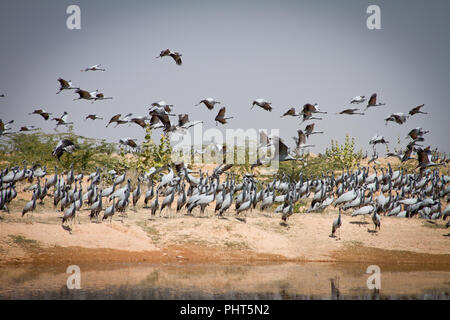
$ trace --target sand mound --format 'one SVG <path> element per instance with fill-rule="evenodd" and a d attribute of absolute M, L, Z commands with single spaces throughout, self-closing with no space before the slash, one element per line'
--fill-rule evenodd
<path fill-rule="evenodd" d="M 89 261 L 89 256 L 108 249 L 104 259 L 121 260 L 114 257 L 114 252 L 128 260 L 126 253 L 148 260 L 166 255 L 181 255 L 204 261 L 253 258 L 266 260 L 325 261 L 363 261 L 382 256 L 384 260 L 389 255 L 395 262 L 399 252 L 412 253 L 408 257 L 402 256 L 404 260 L 426 263 L 427 255 L 437 255 L 429 261 L 449 263 L 450 241 L 448 229 L 443 228 L 444 221 L 434 224 L 418 219 L 405 219 L 393 217 L 381 217 L 381 231 L 374 233 L 371 220 L 362 221 L 359 217 L 353 218 L 344 214 L 340 240 L 329 237 L 332 223 L 336 216 L 335 210 L 311 214 L 298 213 L 291 216 L 287 224 L 282 224 L 279 216 L 257 211 L 249 212 L 247 216 L 237 217 L 231 212 L 223 219 L 218 219 L 209 208 L 205 217 L 200 217 L 196 211 L 194 217 L 164 212 L 162 216 L 150 217 L 148 210 L 142 209 L 136 212 L 130 211 L 127 217 L 115 216 L 111 225 L 107 222 L 99 223 L 90 223 L 87 210 L 80 213 L 81 224 L 76 223 L 70 232 L 61 226 L 60 221 L 54 212 L 44 212 L 35 215 L 33 224 L 21 222 L 20 213 L 1 214 L 0 227 L 0 262 L 24 261 L 31 257 L 29 253 L 43 253 L 46 249 L 63 248 L 79 248 L 65 253 L 71 255 L 76 254 L 84 248 L 91 250 L 82 258 Z M 378 249 L 380 252 L 354 250 L 354 256 L 349 249 L 355 247 Z M 392 252 L 387 255 L 379 255 L 382 250 Z"/>

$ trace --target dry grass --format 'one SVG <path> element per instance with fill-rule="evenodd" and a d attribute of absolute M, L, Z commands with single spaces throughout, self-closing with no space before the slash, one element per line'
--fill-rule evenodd
<path fill-rule="evenodd" d="M 37 240 L 28 239 L 25 237 L 21 235 L 8 235 L 9 238 L 11 238 L 12 242 L 13 243 L 19 246 L 24 249 L 34 251 L 40 249 L 40 247 Z"/>

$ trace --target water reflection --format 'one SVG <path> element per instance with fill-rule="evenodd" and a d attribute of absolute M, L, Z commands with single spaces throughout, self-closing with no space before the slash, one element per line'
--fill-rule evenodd
<path fill-rule="evenodd" d="M 65 286 L 69 274 L 65 274 L 67 266 L 35 267 L 0 267 L 0 299 L 35 299 L 39 300 L 70 299 L 117 299 L 148 300 L 171 299 L 240 299 L 251 300 L 266 299 L 270 300 L 287 299 L 303 300 L 320 299 L 449 299 L 450 287 L 450 270 L 439 268 L 435 270 L 424 270 L 423 266 L 394 267 L 390 266 L 380 266 L 382 271 L 381 277 L 382 281 L 381 290 L 369 290 L 365 284 L 369 275 L 365 273 L 367 266 L 355 264 L 304 263 L 300 264 L 252 265 L 203 265 L 175 264 L 160 265 L 142 264 L 81 265 L 81 290 L 70 290 Z"/>

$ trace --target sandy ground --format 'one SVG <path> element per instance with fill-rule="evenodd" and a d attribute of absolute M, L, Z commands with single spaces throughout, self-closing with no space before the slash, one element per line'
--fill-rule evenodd
<path fill-rule="evenodd" d="M 114 216 L 113 222 L 94 223 L 89 221 L 88 211 L 82 210 L 79 214 L 81 224 L 76 223 L 71 231 L 61 226 L 61 213 L 50 210 L 45 205 L 37 209 L 33 216 L 33 224 L 21 217 L 21 212 L 0 213 L 0 264 L 23 263 L 45 263 L 54 264 L 70 262 L 134 261 L 195 263 L 230 263 L 279 261 L 364 262 L 412 263 L 439 265 L 450 271 L 450 230 L 445 228 L 442 220 L 435 224 L 418 219 L 405 219 L 394 217 L 381 217 L 381 231 L 375 233 L 370 218 L 363 219 L 344 215 L 339 239 L 329 237 L 332 223 L 337 213 L 333 208 L 322 213 L 295 213 L 286 224 L 281 224 L 279 215 L 254 210 L 238 220 L 233 212 L 229 212 L 222 220 L 213 215 L 212 208 L 208 208 L 206 216 L 200 217 L 197 210 L 193 216 L 186 216 L 182 213 L 163 211 L 162 216 L 150 217 L 149 211 L 140 207 L 137 211 L 128 210 L 126 217 Z"/>
<path fill-rule="evenodd" d="M 126 216 L 115 215 L 112 222 L 95 223 L 88 220 L 89 211 L 84 209 L 77 213 L 80 224 L 76 223 L 71 231 L 61 226 L 61 213 L 54 209 L 51 197 L 46 199 L 44 204 L 38 204 L 30 224 L 30 217 L 21 218 L 21 210 L 31 198 L 31 192 L 22 191 L 29 183 L 22 183 L 17 186 L 19 193 L 10 206 L 10 213 L 0 212 L 0 265 L 13 264 L 51 264 L 105 262 L 130 262 L 143 261 L 161 263 L 209 263 L 218 264 L 239 263 L 296 262 L 310 261 L 321 262 L 384 262 L 388 264 L 407 263 L 420 264 L 437 267 L 441 270 L 450 270 L 450 229 L 445 229 L 445 222 L 441 220 L 436 223 L 414 218 L 381 217 L 381 231 L 374 233 L 371 218 L 349 217 L 350 212 L 343 214 L 339 240 L 330 237 L 332 222 L 337 216 L 337 210 L 329 207 L 324 213 L 304 213 L 306 206 L 290 217 L 287 224 L 282 224 L 279 214 L 254 210 L 239 217 L 230 209 L 221 220 L 214 214 L 212 205 L 206 209 L 206 216 L 200 216 L 198 209 L 194 209 L 194 216 L 185 216 L 185 210 L 177 214 L 174 209 L 152 217 L 149 210 L 144 208 L 143 198 L 148 185 L 141 184 L 142 195 L 136 211 L 129 207 Z M 216 165 L 202 166 L 203 170 L 212 172 Z M 390 161 L 394 166 L 397 160 L 391 157 Z M 387 159 L 378 159 L 384 166 Z M 176 208 L 176 197 L 172 207 Z M 104 209 L 111 204 L 104 203 Z M 84 189 L 88 186 L 85 180 Z"/>

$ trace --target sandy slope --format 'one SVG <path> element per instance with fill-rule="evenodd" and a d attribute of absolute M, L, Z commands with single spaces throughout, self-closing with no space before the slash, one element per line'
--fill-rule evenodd
<path fill-rule="evenodd" d="M 144 260 L 161 259 L 168 256 L 180 256 L 184 259 L 202 261 L 245 260 L 250 257 L 254 260 L 338 261 L 360 261 L 386 259 L 425 263 L 450 263 L 450 244 L 449 229 L 441 228 L 419 219 L 405 219 L 393 217 L 382 217 L 381 231 L 376 233 L 369 231 L 374 227 L 369 217 L 364 224 L 359 217 L 354 218 L 344 215 L 340 241 L 329 237 L 332 223 L 337 214 L 334 210 L 311 214 L 298 213 L 293 215 L 286 225 L 280 224 L 280 217 L 270 213 L 262 213 L 258 211 L 249 212 L 245 219 L 238 220 L 232 212 L 223 219 L 217 219 L 209 209 L 206 217 L 200 217 L 196 211 L 193 217 L 173 213 L 163 212 L 163 217 L 158 216 L 151 218 L 147 210 L 141 209 L 137 212 L 129 211 L 127 217 L 115 216 L 111 225 L 105 222 L 99 224 L 89 222 L 87 211 L 80 211 L 81 224 L 75 224 L 71 232 L 61 227 L 59 213 L 44 211 L 34 214 L 34 224 L 24 223 L 20 213 L 0 213 L 0 263 L 34 261 L 37 255 L 50 252 L 44 260 L 51 256 L 70 257 L 82 256 L 86 262 L 90 259 L 119 260 L 139 257 Z M 22 241 L 18 240 L 18 235 L 38 242 Z M 387 256 L 383 250 L 390 250 Z"/>

